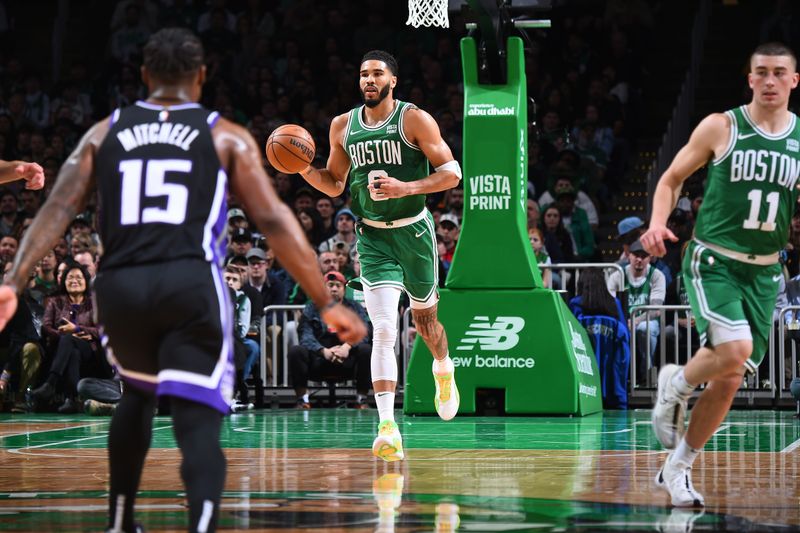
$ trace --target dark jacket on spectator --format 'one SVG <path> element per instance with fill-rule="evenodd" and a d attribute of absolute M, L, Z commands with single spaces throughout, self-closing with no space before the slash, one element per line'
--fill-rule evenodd
<path fill-rule="evenodd" d="M 74 306 L 70 303 L 68 296 L 54 296 L 47 301 L 42 329 L 43 337 L 49 342 L 56 344 L 61 334 L 58 330 L 62 317 L 79 327 L 79 331 L 83 331 L 91 335 L 92 339 L 90 343 L 94 351 L 98 349 L 99 332 L 93 317 L 93 309 L 92 302 L 88 295 L 81 304 Z"/>
<path fill-rule="evenodd" d="M 317 353 L 323 348 L 327 348 L 338 345 L 343 343 L 338 338 L 335 331 L 330 328 L 322 319 L 320 313 L 312 302 L 308 302 L 303 310 L 298 326 L 298 333 L 300 344 L 313 353 Z M 365 309 L 360 304 L 347 299 L 343 299 L 342 303 L 353 311 L 357 313 L 362 320 L 367 324 L 369 324 Z M 371 330 L 366 336 L 353 346 L 366 343 L 370 343 L 371 335 Z"/>

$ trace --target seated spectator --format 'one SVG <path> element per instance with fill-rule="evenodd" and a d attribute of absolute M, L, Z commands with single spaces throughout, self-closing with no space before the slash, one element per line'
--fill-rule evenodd
<path fill-rule="evenodd" d="M 527 225 L 529 229 L 534 228 L 538 228 L 540 223 L 540 208 L 538 203 L 534 199 L 529 197 L 527 200 Z"/>
<path fill-rule="evenodd" d="M 316 209 L 312 207 L 305 207 L 296 212 L 298 220 L 309 242 L 315 250 L 322 244 L 324 228 L 323 222 Z"/>
<path fill-rule="evenodd" d="M 537 228 L 529 228 L 528 233 L 534 255 L 541 271 L 542 279 L 544 287 L 548 288 L 552 288 L 552 269 L 548 268 L 542 268 L 542 265 L 550 265 L 552 264 L 549 256 L 545 248 L 543 234 L 541 230 Z"/>
<path fill-rule="evenodd" d="M 296 392 L 298 407 L 307 409 L 311 407 L 307 389 L 308 379 L 316 381 L 356 379 L 356 408 L 366 408 L 366 397 L 371 386 L 370 363 L 372 349 L 369 336 L 352 346 L 347 343 L 340 343 L 335 331 L 324 323 L 319 312 L 312 302 L 306 304 L 298 326 L 300 344 L 291 348 L 288 356 L 290 377 Z M 324 276 L 328 289 L 334 301 L 342 303 L 353 310 L 367 323 L 366 312 L 362 306 L 350 300 L 344 299 L 345 277 L 336 270 L 327 272 Z"/>
<path fill-rule="evenodd" d="M 645 232 L 645 226 L 643 221 L 637 216 L 632 216 L 624 219 L 618 223 L 618 233 L 617 240 L 622 244 L 623 250 L 620 258 L 615 262 L 623 267 L 627 266 L 629 263 L 628 259 L 630 246 Z M 673 276 L 672 271 L 663 258 L 651 258 L 651 264 L 661 271 L 665 278 L 665 282 L 667 286 L 671 285 Z"/>
<path fill-rule="evenodd" d="M 571 185 L 568 184 L 556 190 L 556 203 L 554 204 L 559 210 L 563 224 L 571 234 L 575 247 L 578 261 L 588 261 L 593 258 L 595 250 L 595 244 L 594 235 L 586 213 L 583 209 L 575 205 L 575 201 L 577 193 L 576 189 Z"/>
<path fill-rule="evenodd" d="M 61 287 L 61 294 L 53 297 L 47 303 L 43 326 L 44 335 L 55 353 L 46 381 L 42 385 L 31 392 L 32 398 L 38 403 L 46 402 L 54 397 L 57 387 L 62 387 L 66 401 L 57 409 L 61 413 L 76 413 L 78 408 L 76 401 L 77 384 L 81 377 L 89 376 L 107 378 L 111 376 L 111 370 L 100 348 L 98 330 L 94 318 L 92 300 L 89 289 L 89 275 L 82 266 L 73 264 L 64 271 Z"/>
<path fill-rule="evenodd" d="M 547 206 L 555 202 L 556 198 L 556 191 L 571 187 L 575 189 L 575 183 L 570 175 L 557 174 L 551 188 L 545 191 L 539 198 L 538 205 L 543 206 Z M 583 191 L 578 189 L 576 193 L 575 205 L 585 211 L 589 222 L 593 229 L 598 226 L 599 220 L 597 209 L 589 196 Z M 529 206 L 529 223 L 530 221 L 530 204 Z"/>
<path fill-rule="evenodd" d="M 249 394 L 245 381 L 252 366 L 260 355 L 260 347 L 258 343 L 247 337 L 250 322 L 251 306 L 250 300 L 241 289 L 242 285 L 241 276 L 238 269 L 232 265 L 228 265 L 224 275 L 224 279 L 230 291 L 230 295 L 234 305 L 233 314 L 234 325 L 233 329 L 236 391 L 238 396 L 230 407 L 235 412 L 253 408 L 248 399 Z"/>
<path fill-rule="evenodd" d="M 77 389 L 78 394 L 83 403 L 83 411 L 87 414 L 93 416 L 109 416 L 113 414 L 121 398 L 122 392 L 122 383 L 118 375 L 115 375 L 113 379 L 87 377 L 82 379 L 78 382 Z"/>
<path fill-rule="evenodd" d="M 458 219 L 456 215 L 449 213 L 445 213 L 440 216 L 438 221 L 439 227 L 437 233 L 441 235 L 443 244 L 445 248 L 445 252 L 441 259 L 444 265 L 445 271 L 449 271 L 453 258 L 459 235 L 460 227 Z"/>
<path fill-rule="evenodd" d="M 16 195 L 11 191 L 3 188 L 0 192 L 0 236 L 11 235 L 17 235 L 20 220 L 18 212 L 18 203 Z"/>
<path fill-rule="evenodd" d="M 239 208 L 230 208 L 227 213 L 227 218 L 229 233 L 231 233 L 238 228 L 249 229 L 249 223 L 247 218 L 243 210 Z"/>
<path fill-rule="evenodd" d="M 17 237 L 10 235 L 6 235 L 0 238 L 0 262 L 12 262 L 16 254 L 19 243 Z"/>
<path fill-rule="evenodd" d="M 338 232 L 332 237 L 323 242 L 318 248 L 320 252 L 334 251 L 336 243 L 343 242 L 354 248 L 358 236 L 355 232 L 355 224 L 356 218 L 350 209 L 344 208 L 339 211 L 335 218 L 335 225 Z"/>
<path fill-rule="evenodd" d="M 630 247 L 628 255 L 628 264 L 624 269 L 625 275 L 624 286 L 628 296 L 628 311 L 632 317 L 635 309 L 640 306 L 651 305 L 663 305 L 666 294 L 666 280 L 664 274 L 651 264 L 651 257 L 642 245 L 638 238 Z M 643 313 L 638 313 L 630 321 L 630 330 L 636 333 L 637 383 L 642 384 L 647 376 L 649 369 L 657 366 L 654 356 L 660 333 L 659 311 L 654 311 Z M 612 295 L 616 296 L 616 291 L 620 284 L 620 273 L 616 271 L 609 276 L 607 283 L 608 289 Z"/>
<path fill-rule="evenodd" d="M 316 202 L 316 209 L 322 221 L 322 231 L 323 239 L 326 240 L 336 234 L 337 231 L 334 222 L 334 213 L 335 213 L 332 200 L 327 197 L 321 197 Z"/>
<path fill-rule="evenodd" d="M 40 336 L 37 330 L 31 310 L 32 302 L 29 289 L 25 289 L 23 297 L 18 300 L 17 310 L 5 328 L 0 334 L 0 355 L 4 356 L 0 360 L 4 361 L 0 375 L 0 400 L 13 393 L 13 412 L 23 412 L 27 411 L 24 399 L 24 394 L 28 386 L 34 382 L 41 364 L 43 351 L 40 342 Z M 3 270 L 6 274 L 10 269 L 11 263 L 5 263 Z"/>
<path fill-rule="evenodd" d="M 555 205 L 551 205 L 544 210 L 543 217 L 543 225 L 542 225 L 546 250 L 553 263 L 571 263 L 575 261 L 575 257 L 574 244 L 571 235 L 564 226 L 562 220 L 560 211 Z"/>
<path fill-rule="evenodd" d="M 603 402 L 605 408 L 626 409 L 628 401 L 627 386 L 630 361 L 629 334 L 619 300 L 611 295 L 606 286 L 605 275 L 601 269 L 588 269 L 580 273 L 578 295 L 571 299 L 569 303 L 570 309 L 586 330 L 592 344 L 600 373 Z"/>
<path fill-rule="evenodd" d="M 247 252 L 251 250 L 253 246 L 252 239 L 252 233 L 247 229 L 239 227 L 231 233 L 227 260 L 235 256 L 246 257 Z"/>

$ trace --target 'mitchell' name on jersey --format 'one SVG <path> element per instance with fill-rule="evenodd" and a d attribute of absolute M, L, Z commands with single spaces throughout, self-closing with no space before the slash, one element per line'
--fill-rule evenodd
<path fill-rule="evenodd" d="M 800 177 L 800 127 L 796 115 L 792 114 L 790 122 L 783 132 L 771 135 L 756 126 L 745 105 L 726 112 L 731 124 L 731 133 L 726 151 L 711 163 L 702 207 L 699 213 L 695 231 L 698 240 L 750 255 L 769 255 L 781 250 L 787 242 L 790 222 L 798 196 L 797 184 Z"/>
<path fill-rule="evenodd" d="M 189 151 L 191 144 L 200 134 L 200 130 L 184 124 L 169 122 L 153 122 L 146 124 L 138 124 L 120 131 L 116 135 L 126 152 L 130 151 L 141 146 L 153 144 L 167 144 L 179 147 L 185 151 Z"/>
<path fill-rule="evenodd" d="M 220 165 L 211 131 L 220 115 L 194 103 L 166 106 L 143 102 L 115 111 L 109 120 L 109 131 L 98 150 L 96 161 L 96 174 L 101 213 L 98 229 L 104 245 L 104 253 L 100 265 L 101 269 L 156 263 L 180 259 L 198 259 L 220 265 L 224 254 L 227 233 L 226 212 L 227 175 Z"/>

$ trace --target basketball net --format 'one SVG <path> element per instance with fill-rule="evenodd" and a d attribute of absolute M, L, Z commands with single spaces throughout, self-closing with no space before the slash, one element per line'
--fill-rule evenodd
<path fill-rule="evenodd" d="M 445 28 L 449 28 L 448 9 L 448 0 L 408 0 L 409 15 L 406 24 L 417 28 L 421 26 L 429 27 L 434 26 Z"/>

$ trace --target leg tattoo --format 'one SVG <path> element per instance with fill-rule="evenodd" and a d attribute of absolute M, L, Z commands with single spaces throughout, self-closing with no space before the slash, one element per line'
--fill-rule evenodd
<path fill-rule="evenodd" d="M 437 314 L 438 303 L 428 309 L 412 309 L 412 315 L 417 331 L 420 335 L 428 348 L 436 359 L 442 359 L 448 354 L 448 348 L 446 334 L 442 324 L 438 321 Z"/>

